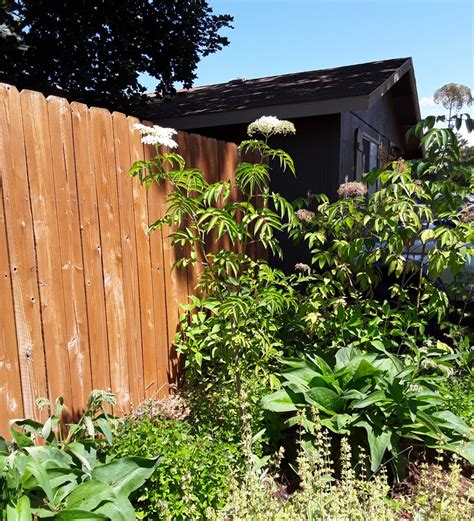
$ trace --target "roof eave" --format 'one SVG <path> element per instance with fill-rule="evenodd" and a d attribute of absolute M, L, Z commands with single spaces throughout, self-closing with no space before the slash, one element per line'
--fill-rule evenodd
<path fill-rule="evenodd" d="M 404 75 L 408 73 L 411 87 L 412 97 L 413 104 L 417 121 L 420 121 L 421 117 L 419 102 L 416 83 L 414 72 L 413 63 L 411 58 L 407 58 L 405 62 L 384 82 L 376 89 L 371 92 L 369 96 L 369 108 L 371 107 L 396 84 Z"/>
<path fill-rule="evenodd" d="M 358 96 L 299 103 L 283 104 L 278 105 L 209 113 L 193 114 L 164 118 L 157 116 L 151 118 L 160 124 L 184 130 L 229 125 L 246 124 L 264 115 L 272 115 L 280 118 L 289 119 L 334 114 L 348 111 L 359 110 L 365 110 L 369 108 L 369 96 Z"/>

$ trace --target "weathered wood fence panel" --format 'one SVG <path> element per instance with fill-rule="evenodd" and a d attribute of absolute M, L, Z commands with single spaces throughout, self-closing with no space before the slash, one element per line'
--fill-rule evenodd
<path fill-rule="evenodd" d="M 7 434 L 7 420 L 24 416 L 40 418 L 34 402 L 39 398 L 63 396 L 73 413 L 84 407 L 89 392 L 93 389 L 110 389 L 117 395 L 119 412 L 125 412 L 148 397 L 165 395 L 177 372 L 177 361 L 171 347 L 181 307 L 194 286 L 196 273 L 169 269 L 177 255 L 165 233 L 158 231 L 148 235 L 148 225 L 163 214 L 167 188 L 152 187 L 148 193 L 127 175 L 128 168 L 136 160 L 150 157 L 154 149 L 142 145 L 139 134 L 132 129 L 137 119 L 57 98 L 0 84 L 0 434 Z M 234 145 L 198 136 L 178 133 L 179 152 L 189 164 L 202 168 L 210 182 L 232 177 L 239 156 Z"/>

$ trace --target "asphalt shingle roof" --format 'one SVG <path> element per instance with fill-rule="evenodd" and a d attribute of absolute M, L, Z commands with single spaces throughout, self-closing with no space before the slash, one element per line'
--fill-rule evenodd
<path fill-rule="evenodd" d="M 145 115 L 150 119 L 224 112 L 228 111 L 296 103 L 309 102 L 368 95 L 391 77 L 409 58 L 399 58 L 333 68 L 245 80 L 238 79 L 229 82 L 181 90 L 172 98 L 151 100 Z"/>

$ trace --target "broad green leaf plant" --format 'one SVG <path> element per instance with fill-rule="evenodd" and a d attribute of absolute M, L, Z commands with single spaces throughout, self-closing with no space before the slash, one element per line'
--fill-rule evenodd
<path fill-rule="evenodd" d="M 392 463 L 396 475 L 403 474 L 406 452 L 411 445 L 420 445 L 457 452 L 472 463 L 474 462 L 474 437 L 468 425 L 451 411 L 441 409 L 446 402 L 440 392 L 444 377 L 442 372 L 429 371 L 412 356 L 399 357 L 388 354 L 362 352 L 355 348 L 346 347 L 338 350 L 333 357 L 310 356 L 306 359 L 288 359 L 283 363 L 287 368 L 281 373 L 282 387 L 277 391 L 263 398 L 262 404 L 267 410 L 289 414 L 285 421 L 287 428 L 297 424 L 300 411 L 305 411 L 308 419 L 312 407 L 318 408 L 322 425 L 337 434 L 348 435 L 354 444 L 358 440 L 370 450 L 371 471 L 376 472 L 384 460 Z M 305 425 L 309 433 L 313 432 L 312 422 L 306 418 Z"/>
<path fill-rule="evenodd" d="M 270 147 L 271 136 L 295 133 L 294 124 L 271 117 L 263 117 L 248 126 L 249 139 L 242 142 L 239 148 L 243 160 L 237 165 L 233 179 L 209 183 L 201 170 L 187 166 L 181 156 L 169 150 L 178 146 L 172 138 L 176 131 L 159 127 L 137 126 L 144 143 L 156 145 L 156 156 L 149 160 L 136 162 L 128 172 L 148 188 L 154 183 L 161 187 L 165 182 L 169 188 L 164 215 L 150 226 L 150 231 L 163 228 L 167 231 L 172 245 L 179 253 L 174 267 L 193 267 L 199 275 L 196 290 L 197 294 L 185 308 L 188 313 L 182 319 L 181 330 L 176 339 L 177 350 L 185 356 L 185 363 L 190 373 L 199 374 L 213 373 L 234 380 L 238 394 L 241 398 L 242 370 L 258 372 L 280 352 L 280 344 L 276 334 L 278 327 L 277 316 L 294 308 L 294 295 L 283 274 L 271 268 L 265 260 L 254 260 L 248 250 L 257 244 L 274 255 L 283 255 L 276 234 L 301 227 L 291 204 L 270 188 L 270 161 L 278 161 L 284 171 L 295 174 L 294 162 L 285 151 Z M 261 375 L 267 377 L 268 371 Z"/>
<path fill-rule="evenodd" d="M 0 518 L 9 521 L 25 521 L 47 518 L 59 520 L 94 519 L 131 521 L 136 519 L 135 512 L 129 498 L 153 473 L 159 463 L 159 458 L 126 457 L 107 462 L 99 455 L 99 444 L 112 442 L 110 425 L 111 417 L 107 415 L 105 405 L 116 403 L 112 394 L 102 391 L 93 391 L 90 395 L 86 411 L 81 415 L 77 423 L 65 424 L 62 416 L 64 403 L 61 397 L 56 400 L 55 412 L 43 423 L 27 419 L 10 421 L 12 443 L 0 438 Z M 48 400 L 41 400 L 40 405 L 52 407 Z"/>

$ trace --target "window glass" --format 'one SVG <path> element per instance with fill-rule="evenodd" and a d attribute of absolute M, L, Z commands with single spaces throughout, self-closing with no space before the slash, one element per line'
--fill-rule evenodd
<path fill-rule="evenodd" d="M 378 167 L 378 145 L 374 142 L 368 139 L 363 138 L 363 159 L 362 163 L 363 169 L 363 173 L 370 172 L 374 168 Z M 368 189 L 369 193 L 373 193 L 377 189 L 377 185 L 368 185 Z"/>

